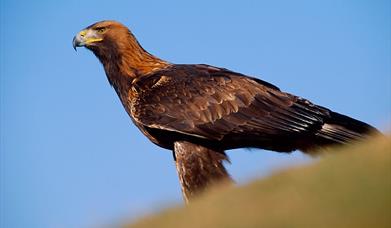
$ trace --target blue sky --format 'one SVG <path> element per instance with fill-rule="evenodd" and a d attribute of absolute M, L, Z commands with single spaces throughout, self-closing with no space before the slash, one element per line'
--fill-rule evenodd
<path fill-rule="evenodd" d="M 150 143 L 130 121 L 114 91 L 108 83 L 102 67 L 93 54 L 82 48 L 76 53 L 72 48 L 71 42 L 74 35 L 83 28 L 94 22 L 105 19 L 115 19 L 130 27 L 145 49 L 166 60 L 176 63 L 207 63 L 255 76 L 279 86 L 283 90 L 307 98 L 316 103 L 367 122 L 384 131 L 390 128 L 391 116 L 391 1 L 336 0 L 324 1 L 188 1 L 35 1 L 1 0 L 0 10 L 0 76 L 1 125 L 0 150 L 0 226 L 13 228 L 90 227 L 106 224 L 113 224 L 164 208 L 172 204 L 181 204 L 181 194 L 171 153 Z M 265 176 L 278 169 L 311 160 L 300 153 L 288 155 L 259 150 L 229 150 L 232 164 L 227 167 L 239 184 L 258 176 Z"/>

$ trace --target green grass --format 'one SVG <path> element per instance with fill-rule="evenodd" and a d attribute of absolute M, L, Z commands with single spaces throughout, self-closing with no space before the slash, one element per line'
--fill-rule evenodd
<path fill-rule="evenodd" d="M 323 155 L 319 161 L 309 166 L 290 169 L 280 172 L 265 179 L 259 180 L 242 187 L 222 187 L 214 189 L 196 200 L 190 205 L 166 210 L 156 215 L 143 218 L 125 227 L 171 227 L 201 228 L 230 227 L 301 227 L 391 227 L 391 137 L 377 138 L 364 143 L 342 148 L 336 148 Z"/>

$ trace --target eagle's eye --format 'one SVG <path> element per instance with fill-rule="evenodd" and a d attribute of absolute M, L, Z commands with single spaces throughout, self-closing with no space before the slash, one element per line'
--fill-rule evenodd
<path fill-rule="evenodd" d="M 102 27 L 100 27 L 96 29 L 98 33 L 102 34 L 103 33 L 106 31 L 106 28 Z"/>

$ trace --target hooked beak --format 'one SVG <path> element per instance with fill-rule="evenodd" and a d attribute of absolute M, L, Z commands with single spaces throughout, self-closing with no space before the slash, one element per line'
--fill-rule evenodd
<path fill-rule="evenodd" d="M 74 50 L 77 51 L 76 47 L 80 47 L 81 46 L 81 42 L 80 39 L 76 38 L 78 37 L 76 36 L 74 37 L 72 42 Z"/>
<path fill-rule="evenodd" d="M 76 52 L 76 48 L 79 47 L 85 46 L 87 47 L 92 44 L 103 40 L 97 33 L 97 32 L 90 29 L 86 29 L 81 31 L 73 38 L 72 44 Z"/>

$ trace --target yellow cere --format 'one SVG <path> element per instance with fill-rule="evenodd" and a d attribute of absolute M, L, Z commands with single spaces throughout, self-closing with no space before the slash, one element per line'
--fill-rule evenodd
<path fill-rule="evenodd" d="M 82 37 L 84 37 L 87 33 L 87 31 L 85 30 L 83 30 L 78 34 Z"/>

